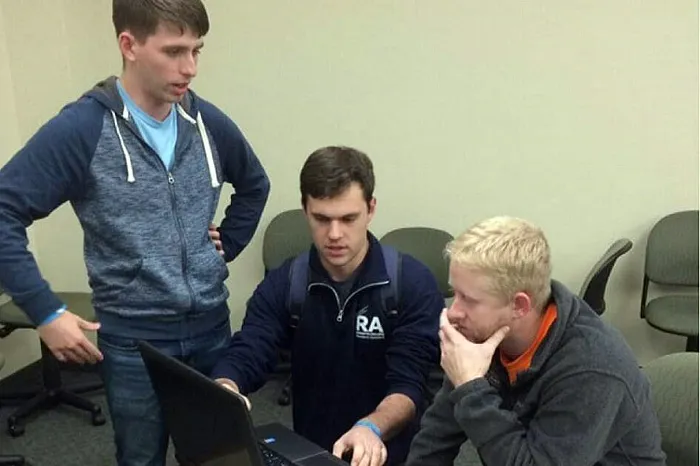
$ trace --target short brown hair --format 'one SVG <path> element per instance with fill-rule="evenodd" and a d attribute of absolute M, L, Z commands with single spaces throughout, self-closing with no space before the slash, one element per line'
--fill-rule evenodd
<path fill-rule="evenodd" d="M 127 30 L 139 41 L 143 42 L 146 38 L 154 33 L 160 23 L 167 23 L 179 28 L 183 33 L 188 30 L 199 37 L 205 36 L 208 32 L 210 26 L 206 10 L 201 0 L 113 0 L 113 22 L 117 36 Z"/>
<path fill-rule="evenodd" d="M 308 196 L 318 199 L 332 198 L 340 194 L 354 182 L 358 183 L 362 189 L 364 198 L 369 205 L 373 197 L 375 181 L 372 162 L 366 154 L 356 149 L 343 146 L 328 146 L 314 151 L 307 159 L 300 173 L 300 187 L 302 204 L 305 209 Z"/>

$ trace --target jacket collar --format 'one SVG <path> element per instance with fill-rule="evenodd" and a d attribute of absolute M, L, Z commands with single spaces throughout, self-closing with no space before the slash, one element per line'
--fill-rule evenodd
<path fill-rule="evenodd" d="M 389 280 L 389 276 L 385 266 L 383 254 L 381 246 L 377 238 L 371 232 L 367 232 L 367 236 L 369 243 L 369 247 L 365 257 L 358 267 L 358 272 L 354 288 L 356 288 L 374 283 L 384 282 Z M 320 255 L 315 245 L 312 245 L 309 257 L 309 262 L 311 273 L 310 279 L 314 282 L 332 283 L 333 281 L 321 262 Z"/>
<path fill-rule="evenodd" d="M 565 332 L 573 325 L 580 315 L 583 306 L 588 306 L 581 299 L 576 296 L 564 285 L 556 280 L 551 280 L 551 291 L 550 302 L 555 304 L 557 312 L 557 317 L 551 326 L 547 334 L 537 349 L 531 363 L 530 367 L 518 376 L 516 383 L 518 385 L 526 383 L 535 377 L 553 354 L 561 348 L 565 338 Z"/>
<path fill-rule="evenodd" d="M 118 115 L 123 115 L 125 106 L 117 89 L 117 76 L 110 76 L 95 84 L 92 89 L 86 92 L 85 95 L 93 98 L 109 109 L 113 111 Z M 196 120 L 198 113 L 195 91 L 188 90 L 182 99 L 178 104 L 193 121 Z"/>

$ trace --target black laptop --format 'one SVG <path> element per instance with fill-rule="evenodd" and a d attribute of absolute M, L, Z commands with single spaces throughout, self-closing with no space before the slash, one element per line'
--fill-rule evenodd
<path fill-rule="evenodd" d="M 311 442 L 281 424 L 275 423 L 254 427 L 244 400 L 240 397 L 199 372 L 176 359 L 164 354 L 146 342 L 140 342 L 139 348 L 161 407 L 164 420 L 175 448 L 178 461 L 183 465 L 205 466 L 327 466 L 348 464 Z"/>

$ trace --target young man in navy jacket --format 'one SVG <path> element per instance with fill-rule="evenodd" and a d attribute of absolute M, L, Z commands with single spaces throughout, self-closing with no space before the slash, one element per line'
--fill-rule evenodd
<path fill-rule="evenodd" d="M 268 196 L 270 182 L 260 162 L 236 124 L 220 110 L 188 89 L 196 74 L 199 54 L 210 24 L 202 0 L 113 0 L 113 20 L 124 67 L 120 76 L 103 80 L 44 125 L 0 171 L 0 284 L 38 327 L 40 337 L 60 361 L 101 364 L 115 438 L 118 466 L 163 466 L 168 442 L 157 401 L 135 342 L 147 340 L 169 354 L 186 360 L 197 369 L 208 374 L 230 337 L 226 262 L 234 260 L 248 244 L 257 227 Z M 27 248 L 26 228 L 35 220 L 45 217 L 65 202 L 70 202 L 84 231 L 84 253 L 98 324 L 82 320 L 53 293 Z M 219 228 L 212 226 L 222 187 L 227 181 L 236 189 Z M 98 330 L 98 346 L 94 346 L 83 332 Z"/>
<path fill-rule="evenodd" d="M 408 255 L 402 255 L 399 297 L 396 318 L 388 317 L 382 310 L 382 290 L 390 286 L 381 246 L 368 229 L 376 208 L 372 162 L 364 153 L 347 147 L 326 147 L 312 153 L 303 166 L 300 177 L 302 202 L 313 237 L 309 258 L 307 294 L 298 325 L 292 330 L 287 302 L 290 286 L 290 261 L 267 275 L 249 300 L 243 326 L 232 338 L 229 348 L 211 375 L 228 388 L 245 395 L 260 388 L 274 367 L 280 347 L 292 349 L 293 418 L 295 431 L 339 456 L 351 455 L 353 464 L 371 465 L 396 464 L 404 460 L 426 403 L 426 382 L 430 368 L 437 363 L 439 351 L 438 335 L 439 315 L 445 305 L 435 279 L 425 266 Z"/>

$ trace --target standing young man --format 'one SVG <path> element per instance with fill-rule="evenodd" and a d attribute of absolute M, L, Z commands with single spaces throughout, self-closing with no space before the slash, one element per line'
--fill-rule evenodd
<path fill-rule="evenodd" d="M 444 304 L 435 279 L 425 266 L 408 255 L 399 255 L 400 266 L 395 274 L 400 286 L 392 304 L 385 304 L 384 297 L 393 284 L 383 248 L 368 229 L 376 208 L 372 162 L 364 153 L 348 147 L 324 147 L 310 155 L 302 168 L 300 177 L 301 199 L 313 238 L 313 244 L 303 265 L 307 275 L 300 289 L 305 298 L 296 320 L 288 304 L 290 296 L 290 267 L 300 274 L 295 261 L 289 261 L 266 276 L 249 301 L 242 328 L 232 338 L 229 348 L 211 375 L 236 392 L 246 395 L 260 388 L 274 367 L 279 349 L 283 346 L 292 350 L 293 421 L 295 431 L 340 457 L 349 454 L 353 465 L 373 466 L 398 464 L 404 460 L 426 403 L 426 382 L 429 371 L 438 361 L 438 333 L 439 316 Z"/>
<path fill-rule="evenodd" d="M 448 245 L 450 281 L 456 297 L 442 318 L 440 334 L 445 383 L 421 421 L 421 429 L 412 444 L 407 466 L 443 466 L 452 464 L 462 444 L 470 438 L 485 465 L 665 465 L 659 426 L 653 409 L 649 383 L 638 367 L 635 357 L 619 332 L 602 321 L 588 305 L 551 277 L 550 250 L 543 232 L 531 223 L 511 217 L 495 217 L 476 224 Z"/>
<path fill-rule="evenodd" d="M 121 76 L 103 80 L 45 124 L 0 171 L 0 284 L 38 326 L 40 336 L 60 361 L 101 362 L 115 435 L 118 465 L 126 466 L 164 465 L 167 441 L 157 401 L 136 346 L 136 340 L 144 339 L 207 374 L 230 337 L 226 264 L 244 249 L 255 232 L 269 193 L 269 182 L 263 167 L 237 126 L 217 108 L 188 89 L 195 76 L 203 39 L 210 26 L 202 0 L 113 0 L 113 20 L 124 65 Z M 26 229 L 33 221 L 45 217 L 67 200 L 73 206 L 84 232 L 86 262 L 98 323 L 94 324 L 79 320 L 52 292 L 27 249 Z M 231 183 L 236 189 L 219 228 L 212 226 L 223 182 Z M 84 330 L 98 330 L 98 349 L 85 337 Z"/>

